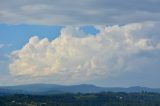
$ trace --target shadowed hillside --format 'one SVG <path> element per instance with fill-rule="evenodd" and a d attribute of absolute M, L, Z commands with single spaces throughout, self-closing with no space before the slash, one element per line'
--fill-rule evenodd
<path fill-rule="evenodd" d="M 68 93 L 64 94 L 44 95 L 28 95 L 20 94 L 12 95 L 0 96 L 0 105 L 3 106 L 160 106 L 160 94 L 154 93 L 140 92 L 142 93 L 117 93 L 109 92 L 107 93 L 104 92 L 100 93 L 92 93 L 80 94 L 82 93 L 72 94 Z"/>

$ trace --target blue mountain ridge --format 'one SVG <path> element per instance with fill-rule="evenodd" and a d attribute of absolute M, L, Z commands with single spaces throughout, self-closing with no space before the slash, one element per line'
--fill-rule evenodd
<path fill-rule="evenodd" d="M 151 92 L 160 93 L 160 88 L 152 88 L 136 86 L 132 87 L 125 88 L 121 87 L 101 87 L 93 85 L 88 84 L 72 85 L 65 85 L 49 84 L 27 84 L 29 85 L 24 85 L 8 86 L 1 86 L 0 89 L 0 95 L 11 94 L 50 94 L 67 93 L 91 93 L 108 92 L 127 92 L 125 93 L 140 92 L 144 91 L 147 92 Z"/>

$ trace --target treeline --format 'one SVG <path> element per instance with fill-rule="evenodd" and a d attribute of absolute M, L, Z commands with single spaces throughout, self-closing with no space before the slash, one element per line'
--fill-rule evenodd
<path fill-rule="evenodd" d="M 79 93 L 75 94 L 64 94 L 46 95 L 27 95 L 19 94 L 0 96 L 0 106 L 160 106 L 160 94 L 156 93 L 149 93 L 145 92 L 137 93 L 126 93 L 118 92 L 120 93 L 107 92 L 103 92 L 101 93 L 93 93 L 83 94 Z"/>

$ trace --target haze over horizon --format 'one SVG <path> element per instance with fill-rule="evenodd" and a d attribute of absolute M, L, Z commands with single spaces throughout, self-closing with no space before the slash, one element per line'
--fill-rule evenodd
<path fill-rule="evenodd" d="M 35 1 L 27 0 L 14 0 L 14 2 L 7 0 L 0 0 L 0 86 L 25 84 L 36 83 L 45 83 L 74 85 L 77 84 L 93 84 L 98 86 L 113 87 L 119 87 L 142 86 L 147 87 L 160 88 L 159 78 L 160 72 L 160 29 L 160 1 L 158 0 L 95 0 L 76 1 L 70 0 L 33 0 Z"/>

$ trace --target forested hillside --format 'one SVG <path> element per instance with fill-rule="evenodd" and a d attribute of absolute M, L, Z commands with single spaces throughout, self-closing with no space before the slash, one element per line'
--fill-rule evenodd
<path fill-rule="evenodd" d="M 103 92 L 101 93 L 88 93 L 84 94 L 80 93 L 74 94 L 63 94 L 45 95 L 29 95 L 19 94 L 0 96 L 0 106 L 160 106 L 160 94 L 156 93 L 149 93 L 145 92 L 137 93 L 126 93 L 118 92 L 120 93 L 107 92 Z"/>

